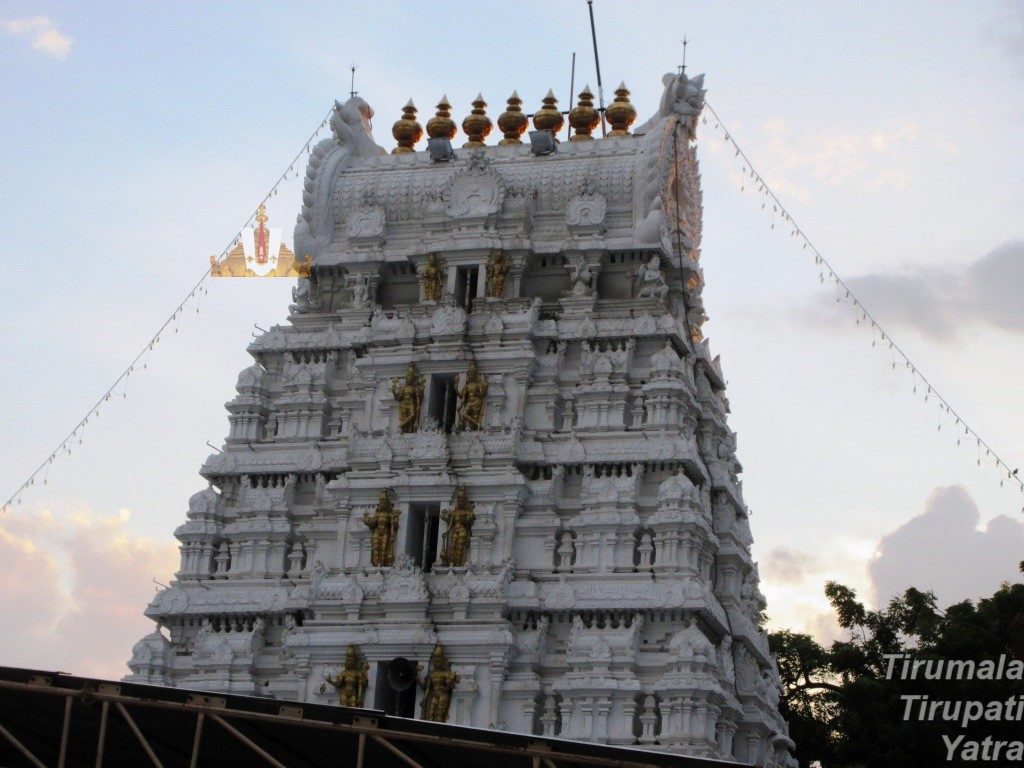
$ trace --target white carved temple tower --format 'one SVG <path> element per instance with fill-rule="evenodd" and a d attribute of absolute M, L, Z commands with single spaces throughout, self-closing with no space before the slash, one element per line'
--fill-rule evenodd
<path fill-rule="evenodd" d="M 702 78 L 668 74 L 658 113 L 629 134 L 635 113 L 622 86 L 608 112 L 611 136 L 590 138 L 598 120 L 586 89 L 569 117 L 575 140 L 552 141 L 562 118 L 549 93 L 529 141 L 519 141 L 527 125 L 515 93 L 497 124 L 506 137 L 500 146 L 481 144 L 490 124 L 481 98 L 463 125 L 471 146 L 449 149 L 455 128 L 445 100 L 429 124 L 430 152 L 410 149 L 421 134 L 411 103 L 393 130 L 400 147 L 388 155 L 369 134 L 370 107 L 357 96 L 335 109 L 332 130 L 310 155 L 294 253 L 314 257 L 311 277 L 298 282 L 287 324 L 270 329 L 249 347 L 255 363 L 239 375 L 226 444 L 200 470 L 211 486 L 191 497 L 186 522 L 174 533 L 181 543 L 181 570 L 145 611 L 159 626 L 133 648 L 130 681 L 329 703 L 339 699 L 324 677 L 338 673 L 352 644 L 366 674 L 365 707 L 384 707 L 387 662 L 403 656 L 431 671 L 431 651 L 441 644 L 459 681 L 451 691 L 448 722 L 782 766 L 794 765 L 786 724 L 778 714 L 779 680 L 763 629 L 761 596 L 721 367 L 702 334 L 701 191 L 694 141 L 703 99 Z"/>

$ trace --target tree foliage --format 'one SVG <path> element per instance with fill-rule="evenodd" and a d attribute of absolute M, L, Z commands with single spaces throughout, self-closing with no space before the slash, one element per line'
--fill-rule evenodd
<path fill-rule="evenodd" d="M 976 602 L 964 601 L 941 611 L 934 594 L 911 588 L 879 610 L 869 610 L 851 588 L 829 581 L 824 591 L 846 636 L 826 649 L 809 635 L 782 630 L 770 635 L 770 646 L 777 657 L 784 691 L 781 707 L 795 741 L 801 767 L 817 762 L 824 768 L 883 768 L 948 764 L 942 734 L 955 738 L 963 732 L 967 739 L 1022 739 L 1022 722 L 980 722 L 963 729 L 956 722 L 905 720 L 905 695 L 927 695 L 932 700 L 964 700 L 1001 701 L 1024 693 L 1024 687 L 1019 681 L 951 680 L 925 680 L 922 667 L 916 680 L 901 679 L 899 663 L 890 679 L 886 677 L 889 654 L 911 654 L 913 660 L 996 660 L 1001 654 L 1024 661 L 1024 584 L 1005 583 L 992 596 Z"/>

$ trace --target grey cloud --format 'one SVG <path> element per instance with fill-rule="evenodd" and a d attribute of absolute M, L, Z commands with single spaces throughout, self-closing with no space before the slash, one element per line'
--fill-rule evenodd
<path fill-rule="evenodd" d="M 786 547 L 779 547 L 769 552 L 759 563 L 760 570 L 766 579 L 779 585 L 791 585 L 798 584 L 803 581 L 805 577 L 819 570 L 819 563 L 813 555 Z"/>
<path fill-rule="evenodd" d="M 937 487 L 926 502 L 925 511 L 881 539 L 867 569 L 879 604 L 911 587 L 935 591 L 941 605 L 991 595 L 1002 582 L 1019 578 L 1018 564 L 1024 552 L 1024 525 L 1006 516 L 995 517 L 983 530 L 978 528 L 981 517 L 974 500 L 962 486 Z"/>
<path fill-rule="evenodd" d="M 939 340 L 953 341 L 967 326 L 985 324 L 1016 333 L 1024 333 L 1024 241 L 1011 241 L 1001 245 L 971 264 L 957 269 L 922 267 L 908 271 L 878 273 L 849 278 L 847 282 L 851 289 L 883 324 L 910 327 Z M 849 305 L 829 300 L 820 307 L 833 319 L 837 313 L 849 314 Z"/>

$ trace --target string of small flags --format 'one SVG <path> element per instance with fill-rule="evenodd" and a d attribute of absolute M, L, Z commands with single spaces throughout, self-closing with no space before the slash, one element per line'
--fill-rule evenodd
<path fill-rule="evenodd" d="M 788 227 L 790 237 L 800 243 L 802 250 L 808 250 L 813 256 L 822 285 L 827 281 L 834 286 L 837 302 L 848 302 L 854 311 L 856 324 L 870 327 L 873 336 L 872 347 L 882 346 L 891 354 L 893 370 L 899 368 L 909 372 L 912 379 L 913 394 L 923 395 L 924 402 L 934 401 L 938 408 L 938 433 L 951 425 L 957 446 L 974 444 L 977 453 L 976 462 L 978 466 L 986 464 L 998 469 L 1000 487 L 1015 486 L 1024 494 L 1024 481 L 1017 468 L 1011 468 L 948 402 L 880 324 L 804 232 L 737 142 L 713 107 L 705 101 L 705 111 L 701 121 L 721 136 L 734 152 L 734 160 L 740 164 L 744 179 L 741 186 L 741 192 L 751 191 L 762 197 L 761 208 L 771 217 L 771 229 Z"/>
<path fill-rule="evenodd" d="M 22 496 L 26 490 L 37 485 L 47 485 L 51 468 L 55 461 L 72 453 L 74 448 L 82 444 L 84 430 L 98 418 L 101 410 L 110 402 L 126 398 L 129 381 L 133 374 L 137 375 L 148 368 L 150 356 L 166 333 L 178 333 L 182 317 L 193 309 L 198 315 L 202 298 L 209 292 L 208 283 L 211 267 L 207 267 L 203 274 L 131 361 L 65 437 L 6 500 L 0 508 L 0 512 L 5 512 L 14 505 L 22 503 Z M 335 107 L 332 108 L 292 159 L 285 171 L 280 175 L 217 257 L 216 261 L 222 261 L 231 249 L 238 245 L 244 229 L 252 223 L 260 207 L 266 204 L 270 198 L 277 195 L 280 185 L 286 180 L 299 178 L 297 167 L 303 157 L 311 154 L 313 145 L 319 135 L 328 124 Z"/>

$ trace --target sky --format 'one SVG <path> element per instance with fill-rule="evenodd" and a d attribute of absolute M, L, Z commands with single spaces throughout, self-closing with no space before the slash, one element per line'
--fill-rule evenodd
<path fill-rule="evenodd" d="M 411 96 L 424 123 L 444 93 L 461 121 L 478 90 L 489 100 L 493 117 L 514 88 L 531 112 L 550 87 L 567 103 L 571 54 L 577 53 L 576 85 L 596 85 L 585 2 L 449 3 L 432 11 L 405 3 L 224 3 L 195 5 L 0 1 L 0 286 L 8 319 L 0 339 L 0 492 L 5 498 L 58 443 L 156 330 L 240 226 L 337 99 L 347 98 L 351 63 L 356 61 L 356 90 L 376 109 L 375 139 L 390 149 L 389 127 Z M 1013 3 L 707 3 L 595 1 L 605 92 L 624 79 L 643 122 L 658 105 L 661 75 L 678 65 L 685 33 L 688 71 L 707 73 L 708 100 L 809 237 L 955 409 L 1013 466 L 1024 463 L 1024 303 L 1024 154 L 1024 6 Z M 874 605 L 912 585 L 935 590 L 943 604 L 987 594 L 1015 575 L 1024 547 L 1021 494 L 999 485 L 998 475 L 937 411 L 865 325 L 821 281 L 813 259 L 762 211 L 732 150 L 709 122 L 697 134 L 704 190 L 705 332 L 722 358 L 771 625 L 836 637 L 822 589 L 826 579 L 841 580 Z M 0 522 L 0 663 L 120 677 L 134 641 L 151 629 L 141 610 L 178 564 L 172 529 L 183 521 L 189 495 L 205 486 L 197 468 L 228 431 L 225 410 L 255 325 L 265 328 L 286 318 L 291 281 L 214 281 L 198 307 L 193 302 L 72 447 Z M 270 201 L 271 224 L 291 230 L 300 197 L 293 179 Z"/>

